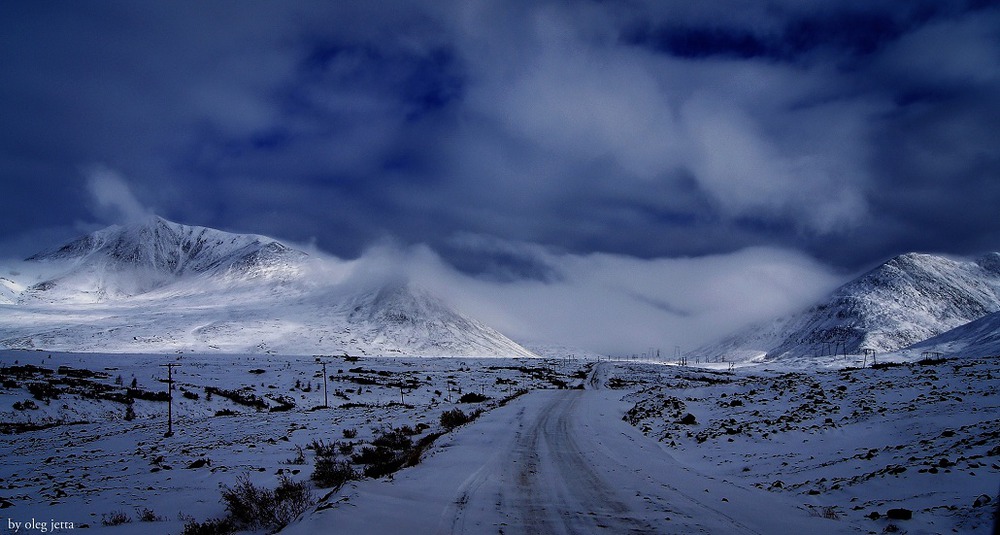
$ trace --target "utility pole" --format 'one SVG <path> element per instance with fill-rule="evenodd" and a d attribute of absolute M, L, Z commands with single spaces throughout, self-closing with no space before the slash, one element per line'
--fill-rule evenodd
<path fill-rule="evenodd" d="M 324 408 L 329 408 L 328 401 L 327 373 L 326 370 L 326 362 L 321 362 L 323 375 L 324 385 Z"/>
<path fill-rule="evenodd" d="M 168 429 L 164 436 L 165 437 L 169 437 L 173 436 L 172 425 L 172 393 L 173 389 L 172 368 L 180 366 L 180 364 L 174 363 L 162 364 L 161 367 L 166 367 L 168 371 Z"/>

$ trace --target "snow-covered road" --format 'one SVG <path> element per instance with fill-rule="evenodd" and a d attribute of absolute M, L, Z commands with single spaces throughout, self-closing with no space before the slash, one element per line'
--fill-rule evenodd
<path fill-rule="evenodd" d="M 679 464 L 658 444 L 621 420 L 624 407 L 619 392 L 604 390 L 550 390 L 532 392 L 445 437 L 421 465 L 398 473 L 393 481 L 364 481 L 349 485 L 326 507 L 286 529 L 285 533 L 780 533 L 806 532 L 823 533 L 848 532 L 846 525 L 813 516 L 777 495 L 706 477 Z"/>
<path fill-rule="evenodd" d="M 512 445 L 487 463 L 463 484 L 456 499 L 443 516 L 444 521 L 451 519 L 450 529 L 439 530 L 454 533 L 483 533 L 493 524 L 507 532 L 540 533 L 574 533 L 595 531 L 599 528 L 611 528 L 613 533 L 655 532 L 644 503 L 636 503 L 636 498 L 627 487 L 623 488 L 619 474 L 632 477 L 625 467 L 613 467 L 613 451 L 603 450 L 603 443 L 590 432 L 589 426 L 580 423 L 584 391 L 549 391 L 536 394 L 542 401 L 541 410 L 529 413 L 524 406 L 517 411 Z"/>

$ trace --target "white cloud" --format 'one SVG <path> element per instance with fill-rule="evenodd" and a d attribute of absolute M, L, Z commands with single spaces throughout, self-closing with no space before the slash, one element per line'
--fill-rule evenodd
<path fill-rule="evenodd" d="M 868 211 L 862 191 L 865 181 L 863 141 L 864 133 L 856 118 L 867 112 L 862 106 L 829 105 L 825 108 L 795 113 L 803 122 L 815 122 L 813 127 L 805 127 L 801 124 L 789 127 L 800 139 L 783 139 L 769 134 L 764 125 L 748 113 L 717 98 L 691 99 L 683 109 L 684 122 L 693 143 L 690 164 L 699 183 L 718 203 L 723 212 L 733 217 L 750 215 L 765 220 L 784 215 L 798 222 L 800 229 L 823 233 L 850 227 L 867 217 Z M 826 129 L 824 134 L 815 134 L 812 129 Z"/>
<path fill-rule="evenodd" d="M 138 201 L 132 192 L 123 176 L 117 172 L 102 165 L 94 165 L 83 170 L 86 180 L 86 186 L 94 205 L 94 215 L 102 219 L 113 222 L 127 222 L 139 220 L 149 215 L 151 211 Z"/>
<path fill-rule="evenodd" d="M 446 298 L 458 309 L 520 341 L 562 344 L 598 352 L 615 353 L 640 352 L 652 347 L 670 351 L 676 344 L 686 351 L 716 339 L 750 323 L 790 313 L 811 304 L 842 281 L 832 271 L 808 257 L 792 251 L 770 248 L 752 248 L 725 255 L 672 259 L 647 259 L 605 254 L 580 255 L 551 253 L 531 244 L 510 244 L 514 248 L 524 245 L 521 254 L 534 257 L 560 273 L 553 281 L 525 280 L 501 282 L 468 276 L 447 266 L 426 246 L 404 249 L 386 244 L 369 250 L 357 263 L 362 272 L 379 272 L 379 265 L 405 266 L 403 273 L 415 282 Z"/>
<path fill-rule="evenodd" d="M 551 6 L 499 20 L 490 31 L 466 35 L 461 49 L 473 71 L 464 111 L 487 122 L 529 147 L 517 155 L 508 148 L 504 158 L 491 158 L 481 174 L 468 164 L 469 176 L 503 175 L 492 169 L 525 168 L 533 179 L 550 184 L 548 191 L 568 191 L 585 186 L 580 170 L 600 166 L 622 191 L 642 190 L 655 181 L 687 171 L 725 219 L 792 222 L 798 232 L 825 234 L 849 230 L 868 220 L 869 212 L 864 192 L 870 183 L 869 124 L 889 107 L 866 96 L 837 96 L 843 77 L 827 67 L 805 68 L 762 61 L 709 58 L 694 61 L 672 58 L 618 41 L 613 17 L 599 18 Z M 463 141 L 458 150 L 477 145 L 475 141 Z M 543 162 L 524 165 L 525 156 Z M 503 138 L 487 140 L 491 144 L 504 143 Z"/>

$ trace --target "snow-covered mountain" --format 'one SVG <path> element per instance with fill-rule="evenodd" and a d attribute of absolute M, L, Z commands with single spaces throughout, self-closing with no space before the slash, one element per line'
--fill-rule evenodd
<path fill-rule="evenodd" d="M 837 289 L 821 302 L 800 313 L 751 327 L 693 352 L 692 356 L 707 358 L 724 356 L 728 359 L 742 360 L 764 357 L 771 359 L 860 353 L 867 348 L 880 353 L 898 350 L 1000 310 L 1000 253 L 991 253 L 974 261 L 953 259 L 925 254 L 909 253 L 894 258 Z"/>
<path fill-rule="evenodd" d="M 229 233 L 202 227 L 181 225 L 156 217 L 132 224 L 110 227 L 75 240 L 59 248 L 29 257 L 21 268 L 0 274 L 0 347 L 82 351 L 142 352 L 191 351 L 239 353 L 271 352 L 297 354 L 330 353 L 489 356 L 529 356 L 533 354 L 496 331 L 451 309 L 441 300 L 404 279 L 359 273 L 365 266 L 310 255 L 263 236 Z"/>
<path fill-rule="evenodd" d="M 15 302 L 18 296 L 24 289 L 19 285 L 13 281 L 4 277 L 0 277 L 0 304 L 11 304 Z"/>
<path fill-rule="evenodd" d="M 123 226 L 116 225 L 79 238 L 54 250 L 33 255 L 26 261 L 53 266 L 58 270 L 54 276 L 34 284 L 21 296 L 21 300 L 99 302 L 142 294 L 173 283 L 184 277 L 201 274 L 231 278 L 269 278 L 294 277 L 297 267 L 308 255 L 264 236 L 228 233 L 209 228 L 176 224 L 159 217 L 153 216 L 143 221 Z"/>

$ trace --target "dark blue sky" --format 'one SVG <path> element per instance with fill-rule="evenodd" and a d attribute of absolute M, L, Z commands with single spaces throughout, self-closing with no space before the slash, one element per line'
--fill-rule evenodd
<path fill-rule="evenodd" d="M 178 222 L 275 236 L 351 258 L 379 239 L 428 245 L 459 269 L 509 279 L 552 276 L 530 251 L 536 247 L 576 254 L 607 253 L 644 259 L 725 254 L 756 246 L 790 249 L 846 273 L 910 250 L 967 254 L 1000 249 L 1000 5 L 983 1 L 874 1 L 806 2 L 786 0 L 769 2 L 325 2 L 3 2 L 0 6 L 0 168 L 4 208 L 0 213 L 0 255 L 27 255 L 81 233 L 149 210 Z"/>

